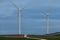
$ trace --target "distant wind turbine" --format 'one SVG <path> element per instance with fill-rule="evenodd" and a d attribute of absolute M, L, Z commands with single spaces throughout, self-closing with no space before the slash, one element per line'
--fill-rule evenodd
<path fill-rule="evenodd" d="M 49 34 L 49 13 L 44 14 L 46 17 L 46 33 Z"/>
<path fill-rule="evenodd" d="M 19 29 L 18 30 L 19 32 L 17 33 L 21 34 L 21 14 L 22 8 L 19 7 L 11 1 L 10 1 L 18 10 L 18 25 Z"/>
<path fill-rule="evenodd" d="M 42 12 L 40 13 L 44 13 L 44 15 L 46 18 L 46 34 L 49 34 L 49 12 L 46 13 Z"/>
<path fill-rule="evenodd" d="M 10 1 L 18 10 L 18 29 L 19 27 L 18 31 L 19 35 L 22 34 L 21 29 L 21 16 L 22 8 L 18 7 L 16 4 L 11 1 Z M 25 34 L 24 37 L 27 37 L 27 34 Z"/>

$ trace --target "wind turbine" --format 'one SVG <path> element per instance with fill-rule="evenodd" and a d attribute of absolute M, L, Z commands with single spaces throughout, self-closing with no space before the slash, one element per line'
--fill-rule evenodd
<path fill-rule="evenodd" d="M 49 34 L 49 12 L 46 13 L 42 12 L 40 12 L 45 14 L 43 14 L 46 18 L 46 34 Z"/>
<path fill-rule="evenodd" d="M 19 30 L 18 28 L 18 33 L 21 34 L 21 14 L 22 8 L 18 7 L 16 4 L 11 1 L 10 1 L 14 6 L 15 7 L 18 9 L 18 26 Z"/>
<path fill-rule="evenodd" d="M 10 1 L 18 10 L 18 29 L 19 27 L 18 32 L 19 35 L 22 34 L 21 31 L 21 16 L 22 8 L 18 7 L 16 4 L 11 1 Z M 27 37 L 27 34 L 24 34 L 24 37 Z"/>
<path fill-rule="evenodd" d="M 46 33 L 49 34 L 49 13 L 44 14 L 46 17 Z"/>

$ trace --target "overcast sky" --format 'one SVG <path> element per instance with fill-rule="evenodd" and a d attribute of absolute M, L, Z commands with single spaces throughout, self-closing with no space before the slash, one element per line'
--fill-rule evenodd
<path fill-rule="evenodd" d="M 46 34 L 46 16 L 43 14 L 48 12 L 49 14 L 49 25 L 50 29 L 49 27 L 49 33 L 58 32 L 60 32 L 60 0 L 0 0 L 0 34 L 17 34 L 18 32 L 18 25 L 17 21 L 18 23 L 17 19 L 18 15 L 17 17 L 18 12 L 17 8 L 9 1 L 11 1 L 17 5 L 18 7 L 22 8 L 22 13 L 21 11 L 22 16 L 21 14 L 22 19 L 20 20 L 22 20 L 22 24 L 21 29 L 22 27 L 22 33 L 25 34 Z M 45 13 L 42 13 L 43 12 Z"/>

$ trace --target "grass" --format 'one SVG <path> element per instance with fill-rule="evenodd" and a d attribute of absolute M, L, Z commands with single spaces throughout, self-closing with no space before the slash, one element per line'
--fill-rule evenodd
<path fill-rule="evenodd" d="M 36 39 L 32 39 L 22 38 L 10 38 L 0 37 L 0 40 L 34 40 Z"/>
<path fill-rule="evenodd" d="M 10 38 L 0 37 L 0 40 L 35 40 L 37 39 L 33 39 L 21 38 Z M 60 40 L 60 38 L 47 38 L 45 39 L 52 40 Z"/>
<path fill-rule="evenodd" d="M 33 39 L 21 38 L 10 38 L 0 37 L 0 40 L 35 40 L 37 39 Z M 60 38 L 53 38 L 49 37 L 51 38 L 47 38 L 45 39 L 52 40 L 60 40 Z"/>
<path fill-rule="evenodd" d="M 60 40 L 60 38 L 46 38 L 49 40 Z"/>
<path fill-rule="evenodd" d="M 48 36 L 50 35 L 32 35 L 29 37 L 34 38 L 39 38 L 43 39 L 54 40 L 60 40 L 60 35 Z"/>
<path fill-rule="evenodd" d="M 60 40 L 60 34 L 59 35 L 30 35 L 29 37 L 30 37 L 30 38 L 6 38 L 6 37 L 2 37 L 2 36 L 0 36 L 0 40 L 36 40 L 36 39 L 32 39 L 32 38 L 41 38 L 41 39 L 48 39 L 48 40 Z M 31 39 L 30 39 L 31 38 Z"/>

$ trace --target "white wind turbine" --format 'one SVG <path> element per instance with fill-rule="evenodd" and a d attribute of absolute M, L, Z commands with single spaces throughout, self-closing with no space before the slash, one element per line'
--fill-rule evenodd
<path fill-rule="evenodd" d="M 44 15 L 46 16 L 46 33 L 49 34 L 49 13 L 45 13 Z"/>
<path fill-rule="evenodd" d="M 49 34 L 49 12 L 46 13 L 42 12 L 40 12 L 45 14 L 43 14 L 46 18 L 46 34 Z"/>
<path fill-rule="evenodd" d="M 19 27 L 18 32 L 19 35 L 22 34 L 21 29 L 21 16 L 22 8 L 18 7 L 16 4 L 11 1 L 10 1 L 12 4 L 13 5 L 18 9 L 18 29 Z M 27 37 L 27 34 L 24 34 L 24 37 Z"/>

